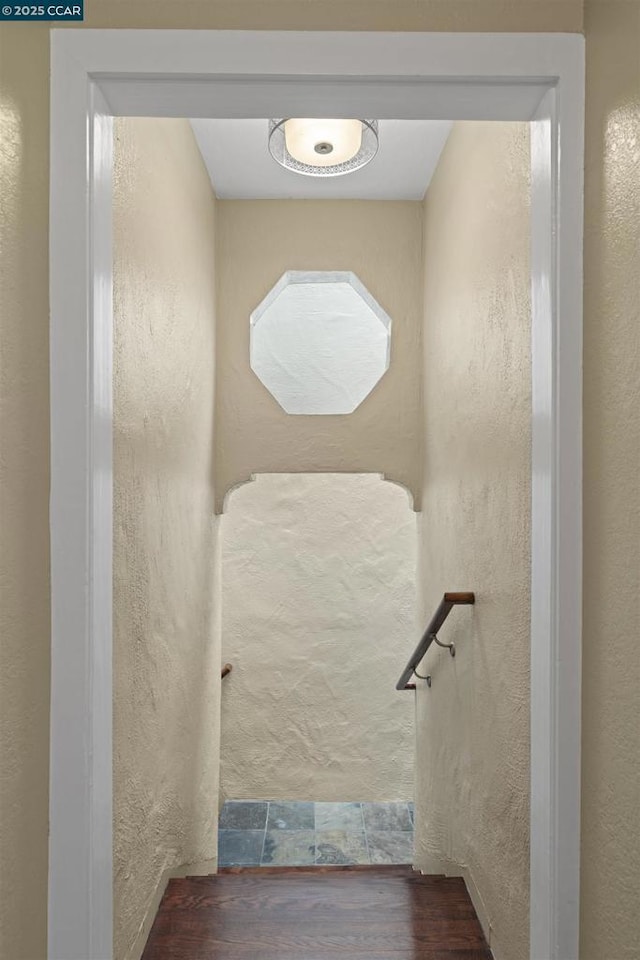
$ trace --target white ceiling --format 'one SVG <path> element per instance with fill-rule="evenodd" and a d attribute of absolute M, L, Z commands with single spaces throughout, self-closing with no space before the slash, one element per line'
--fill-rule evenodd
<path fill-rule="evenodd" d="M 449 121 L 380 120 L 379 125 L 379 149 L 375 158 L 366 166 L 351 174 L 324 178 L 308 177 L 282 168 L 270 155 L 267 146 L 268 123 L 267 119 L 193 119 L 191 123 L 216 194 L 221 199 L 390 199 L 419 200 L 423 198 L 452 125 Z"/>

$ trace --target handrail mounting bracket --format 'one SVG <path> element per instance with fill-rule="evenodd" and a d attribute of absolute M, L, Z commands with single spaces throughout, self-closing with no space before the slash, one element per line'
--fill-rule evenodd
<path fill-rule="evenodd" d="M 442 642 L 438 639 L 437 634 L 433 633 L 432 636 L 432 640 L 440 647 L 449 650 L 451 657 L 455 657 L 455 645 L 453 642 L 448 644 Z"/>
<path fill-rule="evenodd" d="M 456 657 L 455 643 L 443 643 L 438 639 L 437 634 L 454 605 L 475 605 L 475 594 L 471 592 L 446 592 L 443 597 L 437 609 L 413 654 L 402 673 L 396 685 L 396 690 L 407 690 L 416 689 L 415 683 L 410 682 L 413 676 L 427 681 L 428 686 L 431 686 L 431 676 L 421 676 L 416 669 L 424 657 L 433 641 L 442 648 L 448 649 L 451 657 Z"/>

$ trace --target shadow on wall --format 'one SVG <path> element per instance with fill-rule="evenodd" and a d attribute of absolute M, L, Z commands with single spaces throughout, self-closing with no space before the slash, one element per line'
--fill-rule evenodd
<path fill-rule="evenodd" d="M 413 795 L 413 703 L 394 689 L 396 677 L 415 641 L 416 519 L 405 490 L 373 474 L 267 474 L 234 491 L 221 522 L 223 661 L 233 661 L 234 669 L 223 689 L 221 775 L 222 796 L 237 799 L 351 801 L 409 800 Z"/>

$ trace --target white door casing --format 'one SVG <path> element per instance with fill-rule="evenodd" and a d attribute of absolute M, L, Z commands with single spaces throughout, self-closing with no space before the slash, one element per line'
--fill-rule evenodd
<path fill-rule="evenodd" d="M 406 119 L 483 119 L 532 121 L 532 586 L 531 659 L 531 960 L 578 960 L 580 817 L 580 732 L 582 513 L 582 210 L 584 94 L 584 42 L 582 36 L 557 34 L 333 33 L 77 29 L 52 30 L 50 236 L 51 383 L 51 529 L 52 643 L 49 892 L 49 960 L 112 960 L 112 426 L 111 183 L 113 115 L 186 117 L 353 116 Z"/>

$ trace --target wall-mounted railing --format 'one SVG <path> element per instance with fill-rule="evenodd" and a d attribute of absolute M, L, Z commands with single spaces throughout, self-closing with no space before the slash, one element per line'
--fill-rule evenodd
<path fill-rule="evenodd" d="M 424 657 L 433 642 L 449 650 L 451 656 L 455 656 L 455 647 L 453 643 L 445 644 L 438 640 L 437 635 L 454 605 L 474 605 L 476 595 L 472 592 L 454 592 L 445 594 L 421 639 L 401 675 L 396 685 L 396 690 L 415 690 L 415 683 L 410 682 L 413 676 L 426 680 L 430 687 L 431 678 L 416 673 L 416 669 Z"/>
<path fill-rule="evenodd" d="M 221 670 L 221 678 L 223 679 L 231 673 L 233 668 L 232 664 L 226 662 Z"/>

